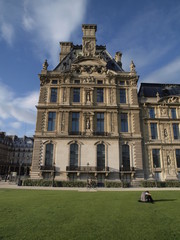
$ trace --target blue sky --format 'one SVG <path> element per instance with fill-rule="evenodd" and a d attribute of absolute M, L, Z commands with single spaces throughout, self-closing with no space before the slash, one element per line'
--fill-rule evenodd
<path fill-rule="evenodd" d="M 58 63 L 60 50 L 59 41 L 71 41 L 75 44 L 81 44 L 82 40 L 82 34 L 81 25 L 84 23 L 90 23 L 97 24 L 97 44 L 101 45 L 106 45 L 110 54 L 114 56 L 116 51 L 121 51 L 123 54 L 122 61 L 124 70 L 129 71 L 129 66 L 132 58 L 134 62 L 139 76 L 140 74 L 139 84 L 142 82 L 165 83 L 180 83 L 180 0 L 128 0 L 124 1 L 120 0 L 51 0 L 0 0 L 0 131 L 5 131 L 9 134 L 15 134 L 20 136 L 27 135 L 32 136 L 35 130 L 36 116 L 36 110 L 35 106 L 38 102 L 39 88 L 39 82 L 38 75 L 41 71 L 44 59 L 48 58 L 49 69 L 53 69 Z"/>

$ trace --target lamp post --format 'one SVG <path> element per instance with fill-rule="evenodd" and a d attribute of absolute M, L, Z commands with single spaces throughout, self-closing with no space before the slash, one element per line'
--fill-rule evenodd
<path fill-rule="evenodd" d="M 87 162 L 87 186 L 88 188 L 89 178 L 89 162 Z"/>
<path fill-rule="evenodd" d="M 52 187 L 54 187 L 54 183 L 55 173 L 55 164 L 53 164 L 53 168 L 52 177 Z"/>
<path fill-rule="evenodd" d="M 121 179 L 122 187 L 123 188 L 124 183 L 124 179 L 122 178 L 124 178 L 123 174 L 125 173 L 122 173 L 123 171 L 123 164 L 121 164 Z"/>
<path fill-rule="evenodd" d="M 18 186 L 21 186 L 22 184 L 20 178 L 21 171 L 21 167 L 23 163 L 23 160 L 20 160 L 19 163 L 19 168 L 18 181 Z"/>
<path fill-rule="evenodd" d="M 154 173 L 155 179 L 155 185 L 157 188 L 157 184 L 156 171 L 156 164 L 154 164 L 155 174 Z"/>

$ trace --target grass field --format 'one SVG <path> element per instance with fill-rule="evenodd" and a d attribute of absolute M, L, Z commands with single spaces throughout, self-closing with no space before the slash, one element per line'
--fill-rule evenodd
<path fill-rule="evenodd" d="M 127 240 L 157 240 L 180 240 L 180 191 L 158 191 L 152 192 L 155 200 L 154 204 L 137 202 L 141 192 L 87 192 L 65 191 L 21 190 L 10 190 L 0 189 L 0 240 L 57 240 L 69 240 L 73 239 L 84 240 L 105 240 L 103 239 L 114 240 L 118 239 Z"/>

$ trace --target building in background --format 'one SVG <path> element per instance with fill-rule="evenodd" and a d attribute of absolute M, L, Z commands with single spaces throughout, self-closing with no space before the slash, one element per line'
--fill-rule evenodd
<path fill-rule="evenodd" d="M 141 109 L 141 119 L 143 138 L 143 150 L 144 168 L 145 178 L 151 180 L 149 179 L 154 179 L 158 181 L 175 180 L 180 179 L 180 131 L 179 127 L 180 121 L 180 84 L 164 84 L 142 83 L 138 94 L 139 96 L 139 101 Z"/>
<path fill-rule="evenodd" d="M 34 140 L 32 137 L 28 137 L 24 136 L 23 138 L 20 138 L 15 135 L 8 135 L 7 136 L 5 132 L 0 132 L 0 175 L 2 178 L 6 178 L 7 176 L 11 177 L 15 177 L 19 175 L 28 176 L 29 174 L 32 161 L 33 144 Z"/>
<path fill-rule="evenodd" d="M 37 119 L 34 143 L 34 148 L 31 175 L 31 179 L 50 178 L 54 176 L 56 180 L 86 180 L 87 177 L 96 178 L 99 184 L 104 183 L 104 181 L 119 181 L 136 182 L 144 179 L 143 161 L 142 152 L 142 136 L 140 128 L 140 109 L 138 101 L 137 88 L 138 77 L 132 60 L 129 72 L 125 72 L 122 67 L 121 58 L 122 54 L 117 52 L 114 59 L 108 52 L 105 46 L 96 45 L 96 25 L 84 24 L 82 27 L 83 34 L 82 45 L 74 45 L 70 42 L 60 42 L 61 47 L 60 60 L 57 66 L 52 70 L 48 70 L 48 65 L 47 61 L 44 62 L 42 71 L 39 75 L 40 81 L 40 91 L 39 102 L 37 108 Z"/>

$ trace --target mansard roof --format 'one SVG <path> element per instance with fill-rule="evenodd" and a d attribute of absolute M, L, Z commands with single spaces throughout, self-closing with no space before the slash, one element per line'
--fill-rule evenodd
<path fill-rule="evenodd" d="M 66 72 L 70 70 L 72 64 L 78 62 L 78 59 L 83 59 L 82 49 L 82 45 L 73 45 L 73 47 L 72 49 L 62 60 L 54 69 L 53 71 L 62 72 Z M 122 68 L 108 52 L 106 49 L 106 46 L 98 45 L 96 47 L 96 55 L 94 56 L 94 60 L 97 59 L 104 61 L 106 65 L 107 70 L 112 70 L 118 72 L 124 72 L 124 70 Z M 84 60 L 88 59 L 88 57 L 84 57 Z"/>
<path fill-rule="evenodd" d="M 140 97 L 157 97 L 157 92 L 160 98 L 170 96 L 180 96 L 180 84 L 164 84 L 146 83 L 141 83 L 140 89 L 138 95 Z"/>

